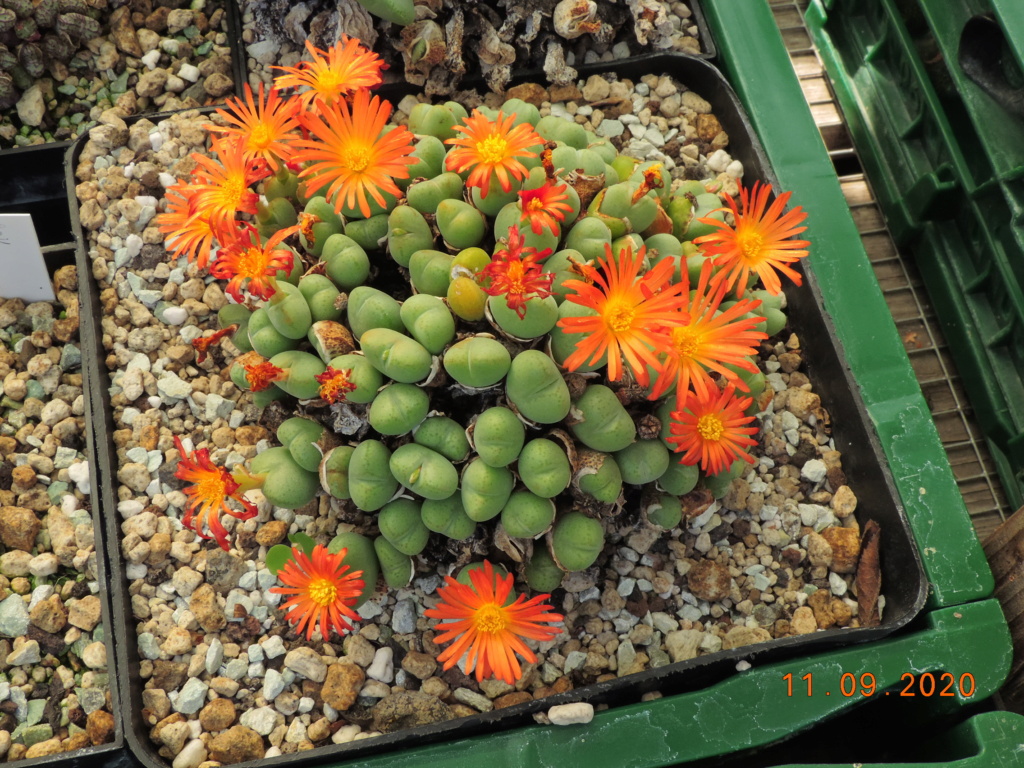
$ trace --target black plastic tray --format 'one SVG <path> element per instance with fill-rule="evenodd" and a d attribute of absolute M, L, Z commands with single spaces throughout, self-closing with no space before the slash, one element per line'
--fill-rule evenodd
<path fill-rule="evenodd" d="M 701 46 L 701 52 L 694 56 L 710 61 L 717 59 L 717 46 L 704 15 L 700 0 L 685 0 L 686 4 L 689 6 L 693 13 L 693 19 L 698 28 L 698 36 Z"/>
<path fill-rule="evenodd" d="M 844 471 L 859 500 L 858 516 L 867 512 L 880 524 L 883 589 L 887 604 L 879 627 L 833 630 L 783 639 L 700 657 L 496 711 L 341 745 L 329 745 L 308 751 L 261 760 L 259 765 L 296 766 L 350 759 L 427 743 L 532 724 L 532 714 L 558 704 L 581 700 L 613 706 L 638 701 L 643 693 L 656 690 L 666 695 L 703 688 L 731 676 L 740 658 L 760 664 L 883 638 L 909 624 L 923 607 L 927 593 L 927 582 L 915 542 L 860 394 L 845 362 L 830 317 L 824 313 L 818 284 L 808 265 L 804 265 L 804 286 L 787 286 L 788 314 L 807 354 L 808 375 L 832 416 L 836 448 L 842 451 Z M 104 415 L 94 431 L 100 495 L 114 582 L 117 662 L 127 673 L 119 678 L 128 746 L 146 768 L 168 768 L 147 736 L 148 726 L 142 722 L 141 694 L 144 684 L 138 672 L 137 640 L 120 549 L 120 534 L 116 512 L 116 457 L 109 434 L 113 428 L 106 370 L 100 365 L 106 356 L 96 332 L 83 339 L 95 413 Z M 669 74 L 713 103 L 715 114 L 731 138 L 730 153 L 744 164 L 748 181 L 759 178 L 776 183 L 759 142 L 735 94 L 719 71 L 703 59 L 679 54 L 648 54 L 625 61 L 580 67 L 580 77 L 611 72 L 634 79 L 646 74 Z M 80 275 L 90 271 L 77 218 L 77 200 L 69 198 L 79 249 Z M 98 289 L 90 279 L 82 292 L 83 300 L 98 311 Z M 67 172 L 71 181 L 80 144 L 68 150 Z M 412 89 L 393 85 L 380 89 L 389 98 L 396 98 Z M 522 73 L 517 81 L 533 79 L 537 73 Z"/>

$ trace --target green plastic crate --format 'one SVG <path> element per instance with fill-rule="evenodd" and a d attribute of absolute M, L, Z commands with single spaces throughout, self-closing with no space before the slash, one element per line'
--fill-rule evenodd
<path fill-rule="evenodd" d="M 956 131 L 960 149 L 970 155 L 978 155 L 973 160 L 975 167 L 989 169 L 990 177 L 1006 182 L 1024 178 L 1024 98 L 1018 93 L 1024 85 L 1024 39 L 1008 36 L 1001 22 L 1006 21 L 1011 30 L 1024 24 L 1024 3 L 995 0 L 903 0 L 904 16 L 916 34 L 917 47 L 930 52 L 935 61 L 932 80 Z"/>
<path fill-rule="evenodd" d="M 960 72 L 953 78 L 947 72 L 948 54 L 955 54 L 954 36 L 986 5 L 986 0 L 953 0 L 941 3 L 912 0 L 815 0 L 808 13 L 808 26 L 829 72 L 866 172 L 896 241 L 914 255 L 949 342 L 951 351 L 1012 505 L 1024 503 L 1024 216 L 1024 180 L 1014 158 L 1024 158 L 1024 130 L 1019 125 L 1011 138 L 1006 122 L 993 119 L 981 134 L 1001 145 L 997 152 L 988 150 L 974 127 L 982 113 L 969 114 L 956 92 L 959 77 L 975 89 L 974 97 L 965 93 L 964 100 L 991 109 L 995 103 Z M 894 158 L 894 118 L 901 109 L 935 116 L 952 162 L 940 167 L 954 175 L 942 215 L 915 216 L 907 202 L 918 190 L 910 173 Z M 900 107 L 885 107 L 878 102 L 901 98 L 899 92 L 878 88 L 879 75 L 897 70 L 918 73 L 899 82 L 908 87 Z M 946 47 L 935 53 L 929 21 L 940 25 Z M 882 46 L 885 38 L 899 38 L 902 46 Z M 1003 171 L 1000 179 L 993 170 L 996 165 Z"/>
<path fill-rule="evenodd" d="M 962 153 L 924 65 L 894 0 L 833 0 L 827 4 L 818 0 L 808 9 L 807 22 L 827 68 L 832 74 L 835 94 L 846 115 L 851 132 L 859 138 L 862 160 L 872 179 L 876 197 L 885 212 L 892 235 L 899 244 L 911 240 L 926 221 L 939 220 L 951 214 L 963 196 L 964 186 L 973 190 L 991 182 L 988 166 L 977 167 Z"/>

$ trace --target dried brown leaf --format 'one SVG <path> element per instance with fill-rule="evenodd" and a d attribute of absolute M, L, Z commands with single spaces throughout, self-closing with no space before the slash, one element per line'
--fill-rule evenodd
<path fill-rule="evenodd" d="M 881 590 L 881 577 L 879 544 L 880 526 L 874 519 L 867 521 L 862 532 L 862 541 L 860 559 L 856 574 L 856 581 L 860 622 L 863 627 L 878 626 L 880 622 L 880 615 L 878 609 L 878 600 Z"/>

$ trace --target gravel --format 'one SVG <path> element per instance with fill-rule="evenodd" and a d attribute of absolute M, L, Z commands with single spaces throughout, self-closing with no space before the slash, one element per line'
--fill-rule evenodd
<path fill-rule="evenodd" d="M 28 303 L 0 297 L 0 541 L 3 545 L 0 557 L 0 758 L 10 760 L 39 757 L 109 742 L 115 735 L 108 690 L 106 628 L 103 623 L 96 564 L 94 523 L 90 511 L 90 469 L 85 442 L 85 402 L 78 344 L 79 305 L 76 268 L 69 265 L 53 275 L 57 301 Z"/>
<path fill-rule="evenodd" d="M 199 1 L 184 9 L 182 0 L 133 4 L 130 9 L 122 3 L 109 3 L 118 6 L 112 13 L 107 0 L 89 0 L 90 12 L 99 23 L 99 34 L 82 40 L 73 58 L 64 63 L 49 57 L 41 77 L 23 82 L 24 71 L 14 77 L 20 97 L 13 106 L 0 110 L 0 149 L 71 139 L 104 120 L 103 115 L 114 109 L 121 117 L 201 106 L 210 99 L 222 99 L 233 90 L 225 4 L 220 0 Z M 12 51 L 20 41 L 11 42 Z"/>

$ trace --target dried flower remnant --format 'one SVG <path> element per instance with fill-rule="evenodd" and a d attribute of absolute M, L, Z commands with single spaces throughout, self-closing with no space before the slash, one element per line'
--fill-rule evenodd
<path fill-rule="evenodd" d="M 260 83 L 256 101 L 249 85 L 245 83 L 244 90 L 245 100 L 234 98 L 227 99 L 228 110 L 217 108 L 217 112 L 230 126 L 206 125 L 207 130 L 233 137 L 241 143 L 243 155 L 247 160 L 258 159 L 267 162 L 270 168 L 276 171 L 289 160 L 292 150 L 290 144 L 298 127 L 296 118 L 298 102 L 292 99 L 281 99 L 277 88 L 270 88 L 264 99 L 264 85 Z"/>
<path fill-rule="evenodd" d="M 209 214 L 200 211 L 197 206 L 196 197 L 199 190 L 193 186 L 177 184 L 165 189 L 166 210 L 156 217 L 158 229 L 168 240 L 168 249 L 175 258 L 185 255 L 189 262 L 196 262 L 199 269 L 204 269 L 208 265 L 215 234 L 212 227 Z"/>
<path fill-rule="evenodd" d="M 524 317 L 526 312 L 526 303 L 531 297 L 546 298 L 551 295 L 551 286 L 554 278 L 553 274 L 544 272 L 539 262 L 550 255 L 550 248 L 537 253 L 534 248 L 524 245 L 522 236 L 516 227 L 509 229 L 507 248 L 502 248 L 495 252 L 491 262 L 481 269 L 477 277 L 481 281 L 483 290 L 489 295 L 506 297 L 507 306 L 515 312 L 520 319 Z"/>
<path fill-rule="evenodd" d="M 181 457 L 174 476 L 192 485 L 183 489 L 188 501 L 182 524 L 203 538 L 212 538 L 203 531 L 208 530 L 221 548 L 228 552 L 227 532 L 220 520 L 220 514 L 227 514 L 240 520 L 247 520 L 257 515 L 258 511 L 255 505 L 245 499 L 239 484 L 227 470 L 212 463 L 206 448 L 187 454 L 178 436 L 174 436 L 174 443 Z M 231 499 L 242 505 L 243 511 L 235 510 L 226 503 Z"/>
<path fill-rule="evenodd" d="M 250 187 L 269 175 L 269 170 L 264 162 L 253 162 L 247 159 L 240 141 L 229 138 L 215 140 L 212 150 L 221 162 L 196 152 L 190 156 L 198 163 L 193 173 L 195 191 L 191 200 L 198 214 L 207 217 L 210 227 L 218 239 L 222 239 L 235 225 L 235 220 L 238 213 L 256 214 L 259 197 Z"/>
<path fill-rule="evenodd" d="M 433 640 L 437 644 L 455 641 L 437 657 L 447 671 L 466 655 L 466 674 L 474 672 L 478 681 L 488 677 L 495 677 L 511 685 L 521 677 L 522 672 L 516 653 L 529 663 L 536 662 L 536 656 L 522 640 L 527 639 L 543 642 L 551 640 L 561 632 L 561 627 L 543 626 L 562 623 L 564 617 L 551 611 L 551 606 L 544 602 L 551 596 L 546 594 L 538 595 L 528 600 L 520 594 L 511 605 L 506 605 L 513 583 L 512 574 L 498 575 L 490 562 L 485 560 L 482 568 L 471 569 L 469 576 L 472 586 L 463 585 L 449 576 L 445 577 L 446 585 L 437 590 L 442 602 L 424 612 L 425 616 L 442 620 L 437 626 L 438 634 Z"/>
<path fill-rule="evenodd" d="M 284 370 L 261 358 L 259 362 L 244 362 L 245 380 L 250 384 L 250 391 L 255 392 L 263 391 L 269 388 L 277 381 L 283 379 L 286 374 Z"/>
<path fill-rule="evenodd" d="M 500 111 L 493 122 L 474 108 L 472 115 L 464 120 L 465 125 L 456 125 L 455 129 L 463 135 L 444 141 L 457 147 L 447 155 L 446 166 L 449 170 L 460 173 L 467 169 L 472 169 L 465 184 L 480 188 L 482 197 L 486 196 L 492 174 L 496 175 L 503 191 L 511 191 L 513 179 L 521 181 L 528 173 L 520 158 L 536 157 L 537 153 L 529 149 L 543 144 L 543 140 L 528 122 L 513 126 L 515 115 L 505 115 Z"/>
<path fill-rule="evenodd" d="M 379 56 L 361 45 L 358 39 L 342 35 L 340 43 L 325 51 L 315 48 L 307 39 L 306 47 L 311 57 L 310 62 L 300 62 L 296 67 L 272 67 L 285 73 L 274 78 L 276 87 L 283 89 L 292 87 L 309 89 L 298 94 L 302 109 L 307 111 L 317 103 L 326 106 L 334 105 L 349 95 L 364 89 L 376 87 L 382 82 L 381 72 L 384 62 Z"/>
<path fill-rule="evenodd" d="M 700 464 L 701 470 L 710 475 L 715 475 L 730 468 L 734 461 L 739 459 L 752 464 L 755 459 L 745 450 L 758 444 L 751 436 L 757 434 L 758 426 L 747 426 L 755 420 L 755 416 L 747 416 L 745 412 L 752 402 L 751 397 L 736 397 L 734 385 L 728 384 L 723 391 L 713 390 L 704 398 L 688 392 L 684 409 L 671 413 L 670 434 L 667 440 L 676 445 L 675 451 L 685 453 L 679 462 L 686 465 Z"/>
<path fill-rule="evenodd" d="M 556 32 L 565 39 L 574 39 L 586 34 L 593 34 L 599 31 L 601 27 L 601 22 L 596 20 L 597 14 L 597 3 L 592 0 L 562 0 L 553 9 L 553 25 Z"/>
<path fill-rule="evenodd" d="M 758 371 L 756 365 L 750 358 L 756 351 L 756 345 L 768 336 L 765 332 L 755 330 L 760 318 L 748 315 L 761 305 L 759 300 L 741 299 L 722 312 L 720 308 L 726 289 L 723 284 L 710 288 L 712 265 L 705 259 L 696 290 L 685 311 L 690 319 L 684 324 L 673 327 L 669 333 L 670 343 L 665 349 L 664 368 L 651 388 L 650 399 L 659 399 L 674 382 L 676 387 L 677 408 L 682 409 L 689 391 L 693 391 L 699 398 L 705 398 L 718 388 L 709 371 L 714 371 L 745 390 L 746 386 L 735 371 L 725 366 L 737 366 L 752 372 Z"/>
<path fill-rule="evenodd" d="M 807 229 L 799 226 L 806 218 L 806 214 L 800 206 L 788 212 L 783 213 L 792 193 L 787 191 L 777 197 L 766 211 L 766 205 L 772 188 L 768 185 L 755 182 L 752 189 L 740 188 L 740 205 L 730 196 L 726 196 L 728 208 L 733 214 L 735 222 L 733 226 L 715 219 L 703 218 L 699 221 L 716 228 L 716 232 L 698 237 L 693 240 L 720 270 L 713 280 L 725 282 L 727 290 L 735 286 L 737 295 L 741 297 L 747 285 L 751 271 L 758 276 L 769 293 L 775 296 L 781 292 L 781 284 L 776 270 L 786 275 L 799 286 L 802 282 L 801 275 L 787 265 L 807 256 L 808 241 L 791 239 Z"/>
<path fill-rule="evenodd" d="M 264 245 L 257 230 L 249 222 L 244 222 L 241 228 L 234 229 L 230 237 L 225 239 L 210 272 L 215 278 L 229 280 L 226 292 L 241 304 L 244 300 L 242 293 L 243 289 L 254 297 L 265 300 L 273 296 L 276 290 L 274 284 L 277 273 L 282 270 L 287 274 L 293 269 L 295 256 L 289 249 L 278 247 L 283 240 L 298 230 L 298 225 L 278 230 Z"/>
<path fill-rule="evenodd" d="M 633 194 L 631 201 L 634 205 L 649 192 L 655 189 L 663 188 L 664 184 L 662 166 L 660 163 L 656 163 L 642 171 L 642 181 Z"/>
<path fill-rule="evenodd" d="M 208 336 L 195 338 L 191 341 L 191 345 L 197 354 L 196 361 L 199 364 L 203 363 L 208 356 L 209 349 L 214 345 L 219 343 L 222 339 L 234 333 L 239 328 L 238 324 L 232 324 L 219 330 Z"/>
<path fill-rule="evenodd" d="M 572 212 L 572 207 L 566 201 L 570 198 L 566 192 L 567 184 L 555 185 L 549 181 L 534 190 L 521 190 L 519 194 L 522 211 L 521 223 L 528 222 L 534 234 L 540 235 L 546 227 L 552 234 L 558 234 L 561 221 L 565 221 L 566 215 Z"/>
<path fill-rule="evenodd" d="M 334 200 L 336 212 L 344 206 L 358 209 L 367 219 L 371 214 L 368 196 L 383 208 L 386 204 L 382 191 L 398 197 L 402 193 L 392 179 L 409 177 L 408 166 L 418 162 L 410 156 L 414 149 L 414 137 L 407 127 L 401 126 L 382 134 L 391 112 L 391 104 L 375 96 L 371 99 L 367 91 L 361 90 L 355 95 L 351 110 L 346 102 L 337 102 L 314 113 L 304 113 L 301 118 L 303 126 L 312 137 L 296 141 L 295 161 L 309 164 L 300 174 L 306 181 L 306 194 L 311 195 L 326 186 L 325 197 Z"/>
<path fill-rule="evenodd" d="M 563 285 L 576 293 L 566 295 L 566 300 L 596 310 L 596 316 L 562 318 L 557 324 L 567 332 L 586 334 L 563 365 L 572 372 L 585 364 L 595 364 L 607 354 L 608 377 L 612 382 L 622 379 L 622 358 L 638 383 L 645 387 L 649 382 L 648 367 L 659 373 L 664 367 L 656 352 L 670 345 L 669 330 L 687 322 L 688 318 L 683 309 L 687 301 L 681 294 L 685 286 L 681 283 L 669 285 L 674 267 L 671 260 L 663 260 L 641 277 L 639 273 L 647 250 L 643 246 L 634 255 L 629 245 L 615 257 L 610 245 L 605 245 L 605 258 L 599 259 L 599 270 L 587 265 L 579 265 L 585 274 L 585 280 L 569 280 Z"/>
<path fill-rule="evenodd" d="M 345 401 L 347 393 L 356 390 L 356 385 L 351 379 L 352 369 L 338 369 L 328 366 L 324 373 L 313 377 L 320 384 L 319 393 L 321 398 L 332 404 Z"/>
<path fill-rule="evenodd" d="M 293 546 L 292 557 L 276 575 L 285 587 L 271 587 L 270 592 L 289 597 L 280 607 L 286 611 L 285 618 L 300 636 L 305 629 L 306 640 L 311 640 L 318 629 L 322 638 L 326 640 L 333 629 L 339 636 L 353 628 L 351 622 L 359 621 L 359 616 L 352 607 L 364 589 L 363 571 L 353 571 L 344 561 L 348 549 L 342 549 L 336 554 L 330 553 L 326 547 L 317 544 L 309 556 L 298 546 Z"/>
<path fill-rule="evenodd" d="M 303 211 L 298 213 L 298 221 L 299 231 L 310 247 L 314 246 L 316 241 L 315 233 L 313 229 L 314 225 L 322 221 L 320 217 L 314 214 Z"/>

